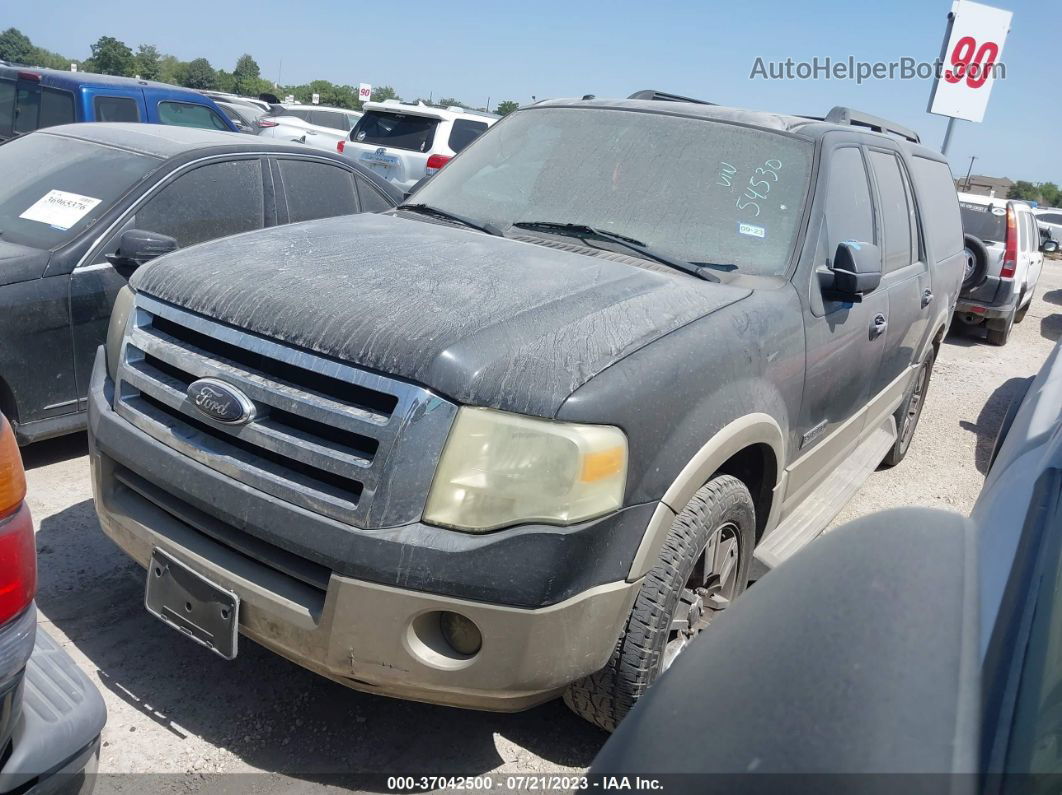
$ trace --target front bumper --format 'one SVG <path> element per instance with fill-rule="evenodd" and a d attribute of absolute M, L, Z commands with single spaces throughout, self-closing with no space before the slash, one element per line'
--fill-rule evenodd
<path fill-rule="evenodd" d="M 106 721 L 106 710 L 103 700 L 95 686 L 66 653 L 39 627 L 33 653 L 26 667 L 23 679 L 22 710 L 13 732 L 11 753 L 0 770 L 0 793 L 16 792 L 37 795 L 60 792 L 91 793 L 100 747 L 100 734 Z"/>
<path fill-rule="evenodd" d="M 282 521 L 312 533 L 322 519 L 249 488 L 200 465 L 140 431 L 113 412 L 102 351 L 97 358 L 89 398 L 89 443 L 96 505 L 103 531 L 143 567 L 156 546 L 212 581 L 240 595 L 239 632 L 303 666 L 356 689 L 429 702 L 503 711 L 519 710 L 550 699 L 571 682 L 604 666 L 613 649 L 640 585 L 624 579 L 641 534 L 622 556 L 599 554 L 624 572 L 611 581 L 593 583 L 575 592 L 559 564 L 553 578 L 565 598 L 534 607 L 498 601 L 504 579 L 519 591 L 531 593 L 541 560 L 551 561 L 557 543 L 566 539 L 556 528 L 519 528 L 508 534 L 522 545 L 497 548 L 497 554 L 514 555 L 501 570 L 484 566 L 483 550 L 507 539 L 469 536 L 419 525 L 376 533 L 370 542 L 397 547 L 394 563 L 389 563 L 390 550 L 365 553 L 377 560 L 367 578 L 337 571 L 264 544 L 250 521 L 234 527 L 238 515 L 265 522 L 275 512 Z M 482 634 L 482 649 L 469 659 L 453 653 L 433 630 L 432 612 L 457 612 L 474 622 Z M 615 550 L 628 524 L 643 532 L 653 505 L 643 518 L 634 508 L 574 531 L 567 541 L 569 554 L 582 558 L 582 538 L 610 538 Z M 450 541 L 450 549 L 439 552 L 416 545 L 420 533 Z M 351 532 L 351 562 L 359 557 L 357 533 Z M 424 557 L 436 571 L 435 581 L 424 579 Z M 583 567 L 600 576 L 601 567 Z"/>

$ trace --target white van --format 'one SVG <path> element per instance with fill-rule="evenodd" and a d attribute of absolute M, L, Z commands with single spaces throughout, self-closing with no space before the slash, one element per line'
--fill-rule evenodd
<path fill-rule="evenodd" d="M 382 102 L 366 102 L 363 107 L 364 114 L 346 140 L 338 142 L 337 150 L 391 182 L 404 191 L 408 191 L 421 179 L 434 173 L 500 118 L 496 115 L 453 106 L 440 108 L 418 103 L 404 103 L 398 100 L 386 100 Z"/>

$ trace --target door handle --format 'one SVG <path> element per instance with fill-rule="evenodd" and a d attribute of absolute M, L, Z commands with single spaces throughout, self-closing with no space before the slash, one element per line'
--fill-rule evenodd
<path fill-rule="evenodd" d="M 870 328 L 870 332 L 871 340 L 883 334 L 887 327 L 887 317 L 883 314 L 879 313 L 874 318 Z"/>
<path fill-rule="evenodd" d="M 925 289 L 922 294 L 921 302 L 921 306 L 924 308 L 932 302 L 934 295 L 931 289 Z"/>

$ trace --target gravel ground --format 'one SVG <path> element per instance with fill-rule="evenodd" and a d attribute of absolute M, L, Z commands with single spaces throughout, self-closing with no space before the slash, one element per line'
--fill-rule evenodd
<path fill-rule="evenodd" d="M 143 610 L 143 573 L 101 534 L 92 508 L 84 434 L 24 449 L 32 508 L 38 527 L 40 584 L 38 602 L 42 626 L 57 639 L 99 686 L 109 709 L 100 772 L 163 774 L 151 786 L 186 791 L 231 790 L 235 781 L 247 781 L 256 792 L 320 790 L 330 774 L 357 771 L 467 775 L 491 772 L 582 771 L 607 737 L 570 714 L 558 701 L 518 715 L 476 713 L 364 695 L 322 679 L 244 640 L 237 661 L 226 662 L 180 637 Z M 996 430 L 1020 380 L 1035 373 L 1062 332 L 1062 261 L 1047 262 L 1038 297 L 1006 347 L 997 349 L 967 333 L 952 333 L 940 351 L 923 417 L 907 460 L 894 469 L 877 471 L 838 517 L 838 522 L 888 507 L 918 504 L 968 513 L 980 489 Z M 144 778 L 118 776 L 101 779 L 100 790 L 143 790 Z M 250 780 L 221 775 L 269 771 Z"/>

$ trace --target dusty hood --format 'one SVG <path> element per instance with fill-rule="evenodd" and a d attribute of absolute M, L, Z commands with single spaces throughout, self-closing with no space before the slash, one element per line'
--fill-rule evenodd
<path fill-rule="evenodd" d="M 17 283 L 39 278 L 43 275 L 51 256 L 49 251 L 24 246 L 0 240 L 0 286 Z"/>
<path fill-rule="evenodd" d="M 593 376 L 640 347 L 697 318 L 744 297 L 749 291 L 598 258 L 431 223 L 369 214 L 285 226 L 204 244 L 160 258 L 137 272 L 130 284 L 138 290 L 235 326 L 346 361 L 420 382 L 459 402 L 551 417 L 567 396 Z"/>

